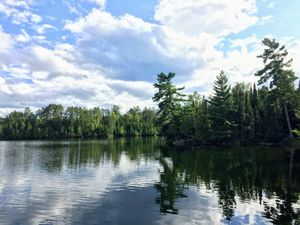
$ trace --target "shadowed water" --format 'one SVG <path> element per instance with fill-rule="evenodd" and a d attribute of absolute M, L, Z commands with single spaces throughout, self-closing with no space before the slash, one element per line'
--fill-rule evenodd
<path fill-rule="evenodd" d="M 300 224 L 300 149 L 253 148 L 227 149 L 204 148 L 192 150 L 179 150 L 166 148 L 158 138 L 106 140 L 105 141 L 95 140 L 49 141 L 22 141 L 0 142 L 0 224 L 155 224 L 293 224 Z"/>

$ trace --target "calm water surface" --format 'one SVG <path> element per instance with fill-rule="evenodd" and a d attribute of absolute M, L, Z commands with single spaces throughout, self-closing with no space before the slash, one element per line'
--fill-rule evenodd
<path fill-rule="evenodd" d="M 64 141 L 22 141 L 0 142 L 0 224 L 127 224 L 225 224 L 300 224 L 300 149 L 276 148 L 207 149 L 185 150 L 167 149 L 158 138 L 124 140 L 123 139 L 108 141 L 88 140 Z"/>

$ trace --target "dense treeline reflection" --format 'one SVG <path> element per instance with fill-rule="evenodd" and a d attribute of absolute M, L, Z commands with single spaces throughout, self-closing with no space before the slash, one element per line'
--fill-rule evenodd
<path fill-rule="evenodd" d="M 84 141 L 82 140 L 59 142 L 54 141 L 52 142 L 46 142 L 47 144 L 43 145 L 39 145 L 39 149 L 35 149 L 35 154 L 38 155 L 38 163 L 40 167 L 50 172 L 53 171 L 61 171 L 65 165 L 71 169 L 75 169 L 87 166 L 97 166 L 105 162 L 110 161 L 117 167 L 123 154 L 133 161 L 138 162 L 143 159 L 146 160 L 154 160 L 158 157 L 154 151 L 161 142 L 160 138 L 136 138 L 123 138 L 112 140 L 105 140 L 101 141 L 95 140 Z M 32 149 L 32 144 L 27 147 Z"/>
<path fill-rule="evenodd" d="M 216 150 L 216 149 L 193 151 L 176 151 L 168 149 L 164 149 L 160 161 L 164 169 L 160 176 L 161 180 L 155 186 L 159 194 L 157 201 L 160 205 L 160 210 L 165 213 L 180 213 L 176 207 L 176 199 L 184 197 L 188 197 L 186 189 L 190 186 L 196 186 L 205 185 L 206 189 L 217 191 L 219 206 L 222 210 L 224 217 L 229 221 L 234 215 L 234 210 L 236 207 L 236 196 L 243 202 L 248 202 L 255 199 L 265 206 L 263 216 L 275 224 L 290 224 L 294 221 L 300 222 L 300 211 L 292 206 L 299 200 L 300 188 L 300 170 L 299 166 L 300 158 L 300 151 L 293 150 L 271 149 L 258 149 Z M 269 204 L 271 199 L 276 199 L 276 205 Z"/>
<path fill-rule="evenodd" d="M 5 154 L 10 158 L 6 160 L 13 163 L 6 165 L 13 168 L 21 166 L 27 168 L 33 158 L 39 167 L 49 172 L 60 172 L 65 167 L 72 169 L 77 169 L 88 166 L 98 166 L 102 163 L 107 162 L 111 162 L 117 167 L 123 154 L 127 156 L 131 160 L 137 162 L 141 160 L 155 160 L 157 157 L 157 146 L 161 144 L 161 139 L 156 137 L 142 138 L 137 137 L 135 138 L 122 138 L 111 140 L 80 140 L 58 141 L 49 141 L 45 142 L 41 141 L 31 142 L 11 142 L 5 147 L 11 150 Z"/>

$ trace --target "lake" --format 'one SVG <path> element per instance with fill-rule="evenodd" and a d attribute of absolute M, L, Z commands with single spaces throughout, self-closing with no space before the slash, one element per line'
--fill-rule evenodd
<path fill-rule="evenodd" d="M 167 148 L 159 138 L 135 138 L 131 139 L 105 140 L 31 141 L 0 141 L 0 224 L 124 224 L 128 225 L 141 224 L 268 224 L 300 224 L 300 149 L 256 147 L 235 149 L 221 149 L 204 147 L 197 149 L 183 150 Z"/>

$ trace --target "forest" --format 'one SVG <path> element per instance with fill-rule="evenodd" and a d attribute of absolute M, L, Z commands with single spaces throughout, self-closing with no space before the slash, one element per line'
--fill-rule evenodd
<path fill-rule="evenodd" d="M 292 59 L 288 59 L 288 51 L 274 39 L 265 38 L 262 42 L 265 51 L 257 57 L 262 59 L 264 66 L 254 74 L 259 78 L 258 84 L 235 83 L 231 88 L 226 74 L 222 71 L 217 77 L 213 87 L 213 94 L 208 97 L 202 96 L 196 92 L 189 94 L 184 94 L 184 87 L 177 88 L 173 83 L 175 73 L 166 74 L 162 73 L 158 74 L 157 81 L 153 86 L 157 91 L 152 100 L 158 103 L 158 109 L 150 109 L 146 108 L 142 110 L 138 107 L 134 107 L 122 115 L 118 106 L 113 106 L 111 110 L 98 108 L 89 109 L 78 107 L 69 107 L 65 110 L 62 105 L 52 104 L 38 110 L 34 113 L 27 107 L 24 112 L 14 111 L 4 118 L 0 118 L 0 139 L 28 139 L 59 138 L 100 137 L 152 136 L 161 135 L 169 142 L 175 144 L 205 144 L 222 145 L 238 143 L 271 143 L 278 142 L 286 138 L 296 137 L 300 135 L 300 83 L 298 88 L 294 83 L 297 79 L 295 72 L 291 69 Z"/>
<path fill-rule="evenodd" d="M 62 105 L 56 104 L 51 104 L 46 107 L 40 109 L 34 114 L 28 107 L 22 112 L 14 111 L 6 117 L 1 119 L 0 131 L 2 139 L 33 139 L 56 138 L 93 138 L 98 137 L 105 138 L 131 136 L 152 136 L 157 134 L 157 127 L 155 126 L 156 114 L 156 110 L 144 108 L 142 111 L 138 106 L 131 109 L 126 113 L 122 115 L 118 106 L 113 106 L 111 110 L 98 108 L 89 109 L 78 107 L 68 107 L 66 110 Z"/>
<path fill-rule="evenodd" d="M 284 46 L 282 46 L 274 39 L 265 38 L 262 42 L 264 49 L 263 54 L 257 57 L 263 60 L 264 66 L 254 74 L 259 78 L 258 83 L 258 87 L 254 84 L 237 83 L 232 87 L 229 85 L 227 76 L 222 70 L 214 83 L 212 96 L 207 98 L 198 94 L 197 92 L 187 95 L 183 93 L 184 87 L 179 88 L 174 85 L 172 81 L 175 75 L 174 73 L 166 74 L 162 73 L 158 75 L 157 82 L 153 86 L 158 90 L 153 99 L 158 105 L 158 124 L 160 124 L 160 131 L 161 135 L 165 136 L 169 142 L 180 144 L 206 144 L 221 145 L 245 143 L 270 143 L 279 142 L 287 138 L 299 136 L 300 122 L 300 83 L 297 89 L 295 83 L 297 79 L 294 71 L 291 68 L 292 59 L 287 59 L 288 53 Z"/>

